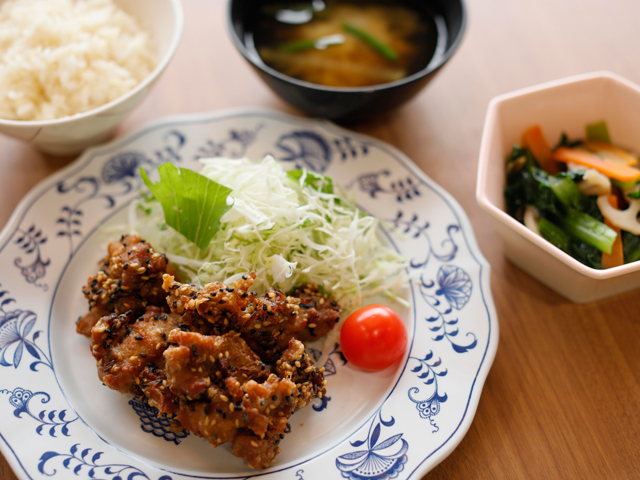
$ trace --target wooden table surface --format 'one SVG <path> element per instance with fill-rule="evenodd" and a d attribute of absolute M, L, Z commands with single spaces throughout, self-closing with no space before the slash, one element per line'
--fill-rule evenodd
<path fill-rule="evenodd" d="M 610 70 L 640 84 L 640 27 L 640 1 L 630 0 L 468 0 L 469 26 L 463 45 L 437 78 L 410 103 L 382 120 L 351 127 L 397 146 L 459 201 L 470 217 L 482 250 L 492 266 L 492 287 L 500 324 L 500 345 L 471 428 L 456 450 L 424 478 L 431 479 L 640 479 L 640 296 L 637 292 L 589 305 L 573 305 L 504 260 L 503 248 L 487 217 L 475 202 L 476 165 L 487 102 L 495 95 L 564 76 L 598 70 Z M 162 115 L 206 111 L 238 106 L 259 106 L 297 113 L 268 91 L 233 47 L 226 33 L 223 0 L 184 0 L 186 19 L 184 36 L 173 61 L 144 103 L 120 126 L 119 133 L 128 132 Z M 19 141 L 0 136 L 0 225 L 4 225 L 20 199 L 39 181 L 73 160 L 45 157 Z M 15 480 L 16 476 L 0 454 L 0 479 Z"/>

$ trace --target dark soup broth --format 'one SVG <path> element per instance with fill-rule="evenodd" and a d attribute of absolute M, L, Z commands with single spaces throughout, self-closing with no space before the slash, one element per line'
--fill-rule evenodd
<path fill-rule="evenodd" d="M 248 48 L 253 46 L 264 63 L 286 75 L 308 82 L 335 87 L 357 87 L 381 84 L 399 80 L 425 68 L 446 42 L 446 30 L 441 19 L 422 8 L 412 8 L 398 1 L 382 0 L 315 0 L 304 3 L 299 1 L 266 4 L 257 10 L 252 20 L 251 37 L 247 43 Z"/>

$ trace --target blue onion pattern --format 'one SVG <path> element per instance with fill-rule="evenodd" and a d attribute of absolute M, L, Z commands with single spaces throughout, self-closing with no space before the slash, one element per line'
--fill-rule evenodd
<path fill-rule="evenodd" d="M 382 171 L 363 174 L 359 176 L 346 187 L 351 189 L 355 182 L 362 191 L 368 194 L 372 198 L 377 198 L 378 193 L 387 193 L 388 191 L 381 186 L 379 177 L 388 177 L 391 173 L 387 170 L 382 170 Z"/>
<path fill-rule="evenodd" d="M 331 161 L 331 155 L 332 153 L 330 145 L 322 136 L 312 131 L 295 131 L 288 134 L 281 136 L 275 145 L 283 151 L 285 155 L 279 157 L 279 160 L 287 162 L 293 162 L 297 168 L 305 168 L 312 171 L 321 173 L 325 171 Z"/>
<path fill-rule="evenodd" d="M 434 248 L 432 238 L 428 231 L 430 227 L 430 222 L 421 220 L 417 214 L 413 214 L 408 220 L 402 211 L 398 211 L 394 219 L 389 220 L 394 227 L 410 238 L 417 239 L 421 238 L 425 240 L 427 244 L 426 253 L 426 258 L 422 260 L 411 259 L 410 264 L 411 268 L 416 269 L 420 269 L 427 266 L 432 257 L 443 263 L 449 262 L 454 259 L 458 251 L 458 247 L 454 240 L 452 235 L 460 230 L 459 225 L 448 225 L 446 235 L 439 243 L 438 251 Z"/>
<path fill-rule="evenodd" d="M 343 136 L 340 138 L 333 138 L 333 146 L 341 161 L 345 161 L 349 159 L 356 159 L 356 158 L 368 155 L 370 147 L 370 143 L 356 140 L 348 136 Z"/>
<path fill-rule="evenodd" d="M 69 424 L 77 420 L 77 417 L 70 420 L 66 420 L 67 410 L 58 411 L 54 410 L 47 413 L 44 409 L 37 416 L 31 412 L 29 405 L 30 401 L 37 396 L 41 396 L 40 402 L 43 404 L 50 402 L 50 396 L 45 392 L 33 392 L 29 390 L 18 387 L 12 391 L 6 390 L 0 390 L 0 393 L 6 393 L 10 394 L 9 401 L 14 408 L 13 414 L 18 418 L 22 418 L 22 414 L 26 414 L 40 424 L 36 428 L 36 434 L 41 435 L 45 428 L 51 437 L 56 437 L 58 431 L 65 436 L 69 436 L 69 432 L 68 428 Z"/>
<path fill-rule="evenodd" d="M 0 366 L 12 366 L 17 369 L 20 364 L 27 339 L 26 338 L 31 331 L 36 320 L 36 316 L 28 312 L 24 312 L 17 310 L 12 312 L 6 313 L 0 321 Z"/>
<path fill-rule="evenodd" d="M 264 124 L 258 124 L 253 130 L 247 130 L 231 129 L 227 137 L 219 141 L 215 141 L 210 139 L 205 142 L 205 144 L 198 148 L 195 159 L 220 157 L 231 158 L 241 158 L 245 156 L 247 149 L 256 139 L 259 131 L 263 128 Z"/>
<path fill-rule="evenodd" d="M 14 300 L 5 298 L 0 304 L 0 366 L 18 368 L 21 362 L 25 350 L 29 354 L 37 360 L 31 364 L 31 370 L 36 371 L 37 364 L 43 364 L 51 368 L 51 361 L 45 353 L 35 343 L 41 332 L 37 330 L 32 336 L 30 340 L 28 337 L 35 324 L 37 317 L 33 312 L 29 311 L 15 310 L 7 312 L 3 308 Z M 0 294 L 0 298 L 4 296 L 7 292 L 3 290 Z"/>
<path fill-rule="evenodd" d="M 416 293 L 416 304 L 424 300 L 433 311 L 417 329 L 416 346 L 432 341 L 450 344 L 456 353 L 468 352 L 477 346 L 476 334 L 464 330 L 465 319 L 455 316 L 467 306 L 474 292 L 473 282 L 466 272 L 454 264 L 460 246 L 465 249 L 461 228 L 454 217 L 440 232 L 416 206 L 415 214 L 405 207 L 425 195 L 428 186 L 412 177 L 409 170 L 389 168 L 357 176 L 352 185 L 377 201 L 373 206 L 389 201 L 398 207 L 398 214 L 389 213 L 390 221 L 407 240 L 418 245 L 416 258 L 411 259 L 410 268 L 425 270 L 429 266 L 430 277 L 422 278 Z M 158 130 L 159 140 L 144 152 L 129 151 L 116 154 L 105 159 L 96 158 L 103 166 L 88 175 L 83 172 L 66 177 L 57 186 L 57 193 L 67 199 L 58 220 L 58 229 L 47 232 L 53 242 L 55 233 L 69 241 L 69 259 L 73 256 L 88 228 L 95 225 L 87 219 L 90 211 L 106 216 L 140 187 L 138 171 L 142 164 L 151 169 L 166 161 L 178 162 L 213 156 L 242 157 L 256 139 L 262 124 L 252 129 L 243 124 L 222 131 L 221 135 L 198 146 L 189 145 L 186 133 L 171 125 Z M 68 428 L 78 418 L 68 419 L 66 410 L 39 410 L 34 406 L 50 402 L 48 393 L 13 387 L 0 393 L 8 395 L 13 414 L 32 432 L 62 440 L 51 441 L 36 467 L 42 475 L 112 480 L 150 479 L 151 468 L 147 473 L 132 465 L 133 461 L 119 456 L 110 457 L 122 464 L 105 463 L 103 452 L 70 444 L 81 441 L 80 436 L 67 443 L 63 436 L 76 435 L 81 421 Z M 392 430 L 395 420 L 383 421 L 380 411 L 369 422 L 367 439 L 351 442 L 352 451 L 336 458 L 335 465 L 343 478 L 384 480 L 395 478 L 405 469 L 409 444 L 400 432 Z M 325 134 L 303 129 L 282 134 L 270 148 L 281 161 L 322 173 L 335 163 L 360 160 L 367 156 L 372 145 L 348 136 Z M 438 431 L 436 420 L 440 412 L 454 409 L 446 392 L 452 393 L 451 379 L 445 366 L 432 352 L 417 354 L 411 351 L 408 367 L 416 378 L 408 384 L 407 397 L 403 397 L 409 414 L 415 418 L 416 427 L 428 430 L 426 419 L 431 423 L 433 433 Z M 50 357 L 36 343 L 46 341 L 36 329 L 36 313 L 16 309 L 8 312 L 7 292 L 0 291 L 0 367 L 15 369 L 31 364 L 33 372 L 40 363 L 53 369 Z M 43 282 L 50 264 L 61 260 L 51 257 L 46 244 L 46 255 L 40 252 L 47 239 L 34 225 L 27 223 L 16 230 L 15 243 L 18 254 L 13 263 L 27 283 L 46 289 Z M 171 432 L 169 419 L 158 416 L 154 408 L 132 399 L 130 403 L 139 416 L 141 430 L 178 445 L 188 433 Z M 347 362 L 337 343 L 325 365 L 325 376 L 335 375 Z M 312 404 L 313 411 L 324 411 L 332 401 L 327 395 Z M 304 470 L 292 469 L 288 474 L 302 480 Z M 312 357 L 318 359 L 321 351 L 309 349 Z M 158 480 L 170 480 L 165 474 Z M 0 396 L 6 407 L 6 396 Z"/>
<path fill-rule="evenodd" d="M 98 200 L 103 201 L 106 209 L 112 209 L 116 204 L 116 198 L 131 193 L 136 187 L 135 182 L 129 182 L 126 177 L 115 184 L 117 189 L 115 192 L 103 192 L 103 186 L 100 180 L 96 177 L 81 177 L 67 185 L 64 181 L 57 184 L 57 189 L 60 194 L 76 194 L 81 197 L 71 205 L 66 205 L 62 207 L 62 214 L 55 222 L 61 226 L 57 233 L 57 237 L 66 237 L 69 242 L 69 258 L 72 257 L 76 247 L 75 239 L 80 237 L 84 234 L 81 229 L 84 216 L 84 209 L 81 207 L 91 201 Z"/>
<path fill-rule="evenodd" d="M 17 238 L 15 242 L 24 253 L 31 260 L 24 261 L 22 257 L 18 257 L 14 259 L 14 265 L 19 268 L 22 275 L 26 281 L 46 291 L 48 290 L 48 284 L 39 282 L 46 274 L 46 269 L 50 263 L 50 259 L 43 260 L 41 254 L 41 246 L 47 242 L 47 236 L 43 234 L 41 229 L 36 229 L 35 225 L 32 225 L 26 230 L 17 229 Z"/>
<path fill-rule="evenodd" d="M 324 374 L 325 377 L 337 374 L 337 369 L 332 356 L 336 356 L 341 363 L 340 364 L 341 367 L 347 364 L 347 360 L 343 353 L 340 349 L 340 343 L 335 343 L 333 348 L 329 354 L 328 358 L 324 365 L 323 365 L 325 369 Z M 320 359 L 322 352 L 321 350 L 310 347 L 306 349 L 311 355 L 312 359 L 316 362 Z"/>
<path fill-rule="evenodd" d="M 453 265 L 445 265 L 440 268 L 437 276 L 437 280 L 440 288 L 434 293 L 437 295 L 443 295 L 452 307 L 460 311 L 467 303 L 471 297 L 472 289 L 472 283 L 470 277 L 465 271 L 458 267 Z"/>
<path fill-rule="evenodd" d="M 182 149 L 187 142 L 187 138 L 185 134 L 178 130 L 170 130 L 162 136 L 162 146 L 153 152 L 156 159 L 154 165 L 158 166 L 163 163 L 168 162 L 175 162 L 179 163 L 183 161 L 182 154 Z"/>
<path fill-rule="evenodd" d="M 366 439 L 362 441 L 349 442 L 352 446 L 359 447 L 366 444 L 366 449 L 353 452 L 339 456 L 336 460 L 336 465 L 343 477 L 353 480 L 383 480 L 396 478 L 403 469 L 407 461 L 408 443 L 402 437 L 402 433 L 391 436 L 379 443 L 381 432 L 381 426 L 389 427 L 395 425 L 395 420 L 392 416 L 389 421 L 383 421 L 380 410 L 372 422 Z"/>
<path fill-rule="evenodd" d="M 435 433 L 440 429 L 435 423 L 434 418 L 440 411 L 440 404 L 446 402 L 448 398 L 446 393 L 440 394 L 438 383 L 438 379 L 447 375 L 448 369 L 443 369 L 441 359 L 433 360 L 433 352 L 429 351 L 424 358 L 410 357 L 410 359 L 419 362 L 411 371 L 418 374 L 417 377 L 423 380 L 423 384 L 429 387 L 432 391 L 431 395 L 425 400 L 418 399 L 413 396 L 421 391 L 415 387 L 410 388 L 408 392 L 409 399 L 414 402 L 421 418 L 429 420 L 434 429 L 431 433 Z"/>
<path fill-rule="evenodd" d="M 312 405 L 312 409 L 315 411 L 319 412 L 327 408 L 328 406 L 328 402 L 331 401 L 331 397 L 325 394 L 322 398 L 318 398 L 314 399 L 314 403 Z"/>
<path fill-rule="evenodd" d="M 437 277 L 440 288 L 433 292 L 436 283 L 431 280 L 427 282 L 423 277 L 419 286 L 420 295 L 434 311 L 435 315 L 424 319 L 430 324 L 429 329 L 437 335 L 431 339 L 438 341 L 447 339 L 456 353 L 465 353 L 477 346 L 477 339 L 474 333 L 470 332 L 466 333 L 467 340 L 463 342 L 456 338 L 460 332 L 458 324 L 460 319 L 451 316 L 454 309 L 460 310 L 466 305 L 470 297 L 472 286 L 471 281 L 466 273 L 458 267 L 450 265 L 443 265 L 439 270 Z M 438 297 L 445 296 L 448 304 L 443 304 Z"/>
<path fill-rule="evenodd" d="M 130 152 L 122 152 L 109 159 L 102 168 L 101 177 L 102 181 L 106 184 L 109 184 L 121 181 L 127 178 L 134 178 L 137 176 L 140 166 L 150 162 L 143 153 L 132 151 Z"/>
<path fill-rule="evenodd" d="M 342 366 L 346 365 L 347 361 L 343 353 L 339 348 L 339 344 L 335 343 L 334 347 L 330 353 L 328 358 L 324 365 L 325 370 L 323 375 L 326 377 L 334 375 L 338 372 L 334 360 L 330 357 L 336 355 Z M 312 406 L 313 410 L 320 412 L 328 407 L 328 402 L 331 401 L 331 397 L 326 395 L 321 398 L 316 398 Z M 321 356 L 322 352 L 320 350 L 309 347 L 307 349 L 316 363 Z"/>
<path fill-rule="evenodd" d="M 48 463 L 55 460 L 61 460 L 61 464 L 65 469 L 70 470 L 77 476 L 81 474 L 93 479 L 125 480 L 133 480 L 137 478 L 150 480 L 148 475 L 138 468 L 130 465 L 122 464 L 109 464 L 101 465 L 97 463 L 104 452 L 98 452 L 91 454 L 92 449 L 90 448 L 79 450 L 79 444 L 74 444 L 70 449 L 70 454 L 59 453 L 51 451 L 45 452 L 40 458 L 38 465 L 38 470 L 43 474 L 49 476 L 54 476 L 57 472 L 56 468 L 51 467 L 47 470 Z M 170 476 L 162 476 L 158 480 L 171 480 Z"/>
<path fill-rule="evenodd" d="M 141 429 L 145 432 L 150 433 L 167 441 L 175 443 L 177 445 L 185 438 L 189 435 L 188 431 L 182 428 L 164 414 L 158 417 L 159 410 L 135 398 L 128 402 L 141 419 Z"/>
<path fill-rule="evenodd" d="M 390 170 L 383 170 L 379 171 L 360 175 L 346 187 L 351 188 L 356 182 L 361 191 L 368 193 L 371 198 L 376 198 L 378 194 L 387 194 L 395 196 L 397 202 L 402 202 L 406 200 L 411 200 L 421 195 L 418 183 L 408 176 L 402 179 L 394 180 L 390 182 L 384 182 L 389 185 L 383 186 L 380 178 L 392 176 Z"/>
<path fill-rule="evenodd" d="M 441 403 L 447 400 L 447 396 L 441 397 L 435 393 L 426 400 L 422 400 L 414 398 L 413 395 L 419 393 L 419 389 L 415 387 L 411 387 L 408 392 L 409 399 L 414 402 L 421 418 L 429 420 L 430 423 L 433 428 L 432 433 L 438 432 L 439 428 L 435 422 L 434 417 L 440 413 Z"/>

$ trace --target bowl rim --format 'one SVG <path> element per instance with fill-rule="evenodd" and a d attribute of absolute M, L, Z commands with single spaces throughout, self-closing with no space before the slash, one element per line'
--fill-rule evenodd
<path fill-rule="evenodd" d="M 264 73 L 277 78 L 281 81 L 301 87 L 321 92 L 342 93 L 373 93 L 412 83 L 437 71 L 449 60 L 458 49 L 466 33 L 468 18 L 466 0 L 457 0 L 461 8 L 461 24 L 458 34 L 444 54 L 434 63 L 430 61 L 426 67 L 408 76 L 396 81 L 361 87 L 333 87 L 300 80 L 282 73 L 261 62 L 257 63 L 237 34 L 231 14 L 233 3 L 241 0 L 227 0 L 226 19 L 227 28 L 233 44 L 236 48 L 250 64 Z"/>
<path fill-rule="evenodd" d="M 492 135 L 497 124 L 497 106 L 504 102 L 527 95 L 539 93 L 563 86 L 601 79 L 611 80 L 634 90 L 640 95 L 640 86 L 617 74 L 607 71 L 597 71 L 562 78 L 523 88 L 494 97 L 490 102 L 486 113 L 480 149 L 476 187 L 476 202 L 490 215 L 566 265 L 584 276 L 597 280 L 606 280 L 622 276 L 640 270 L 640 261 L 602 270 L 586 266 L 529 229 L 506 212 L 490 201 L 488 193 L 488 174 L 490 166 L 489 154 Z"/>
<path fill-rule="evenodd" d="M 93 116 L 97 116 L 116 105 L 124 102 L 149 86 L 164 70 L 168 65 L 174 54 L 179 44 L 184 28 L 184 12 L 181 0 L 169 0 L 173 9 L 175 29 L 166 52 L 160 59 L 153 70 L 139 83 L 135 87 L 124 94 L 109 102 L 100 106 L 87 111 L 54 119 L 46 120 L 13 120 L 0 118 L 0 126 L 19 127 L 45 127 L 64 124 Z"/>

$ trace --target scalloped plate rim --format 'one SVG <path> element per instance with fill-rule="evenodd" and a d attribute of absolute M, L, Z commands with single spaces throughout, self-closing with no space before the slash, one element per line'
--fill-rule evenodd
<path fill-rule="evenodd" d="M 484 354 L 474 378 L 464 414 L 454 432 L 435 450 L 421 461 L 406 477 L 423 476 L 444 460 L 460 443 L 469 429 L 478 407 L 483 387 L 494 360 L 499 342 L 499 324 L 491 290 L 490 279 L 491 266 L 480 250 L 475 233 L 466 212 L 453 196 L 413 163 L 409 157 L 395 146 L 371 136 L 349 130 L 325 119 L 301 117 L 266 108 L 246 107 L 237 107 L 206 112 L 180 114 L 164 116 L 147 123 L 115 139 L 87 149 L 77 158 L 61 169 L 37 183 L 20 201 L 0 233 L 0 253 L 4 250 L 25 215 L 38 198 L 62 179 L 77 171 L 81 171 L 95 154 L 105 154 L 110 150 L 114 150 L 160 126 L 175 123 L 200 123 L 237 116 L 268 115 L 288 122 L 316 126 L 321 125 L 332 132 L 342 134 L 373 144 L 400 160 L 413 174 L 441 197 L 445 201 L 460 223 L 462 234 L 472 256 L 480 267 L 480 285 L 483 300 L 489 316 L 489 336 Z M 0 431 L 0 450 L 18 478 L 32 478 L 24 467 L 16 452 Z M 112 445 L 91 429 L 100 440 L 120 453 L 154 469 L 177 475 L 187 475 L 159 468 Z M 346 438 L 360 430 L 376 414 L 376 410 Z M 302 463 L 294 462 L 283 466 L 279 471 L 286 471 Z M 381 407 L 391 396 L 397 386 L 395 382 L 392 391 L 382 400 Z M 316 456 L 322 456 L 335 447 L 329 447 Z M 301 462 L 307 464 L 313 457 Z"/>

